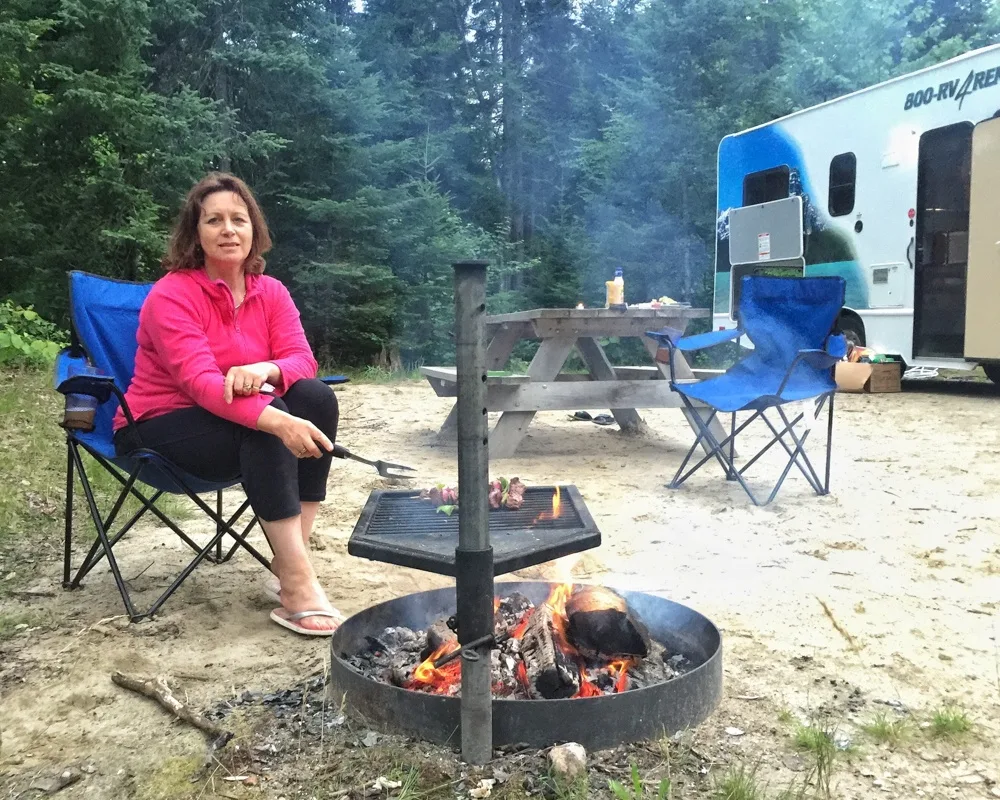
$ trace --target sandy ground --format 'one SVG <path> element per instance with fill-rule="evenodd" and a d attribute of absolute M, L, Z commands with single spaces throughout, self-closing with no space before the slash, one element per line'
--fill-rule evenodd
<path fill-rule="evenodd" d="M 976 722 L 976 734 L 956 745 L 922 737 L 895 752 L 869 744 L 834 776 L 838 797 L 999 797 L 1000 661 L 997 638 L 1000 609 L 1000 431 L 994 423 L 999 399 L 989 388 L 975 387 L 887 395 L 840 395 L 837 402 L 831 496 L 815 497 L 800 475 L 791 475 L 774 506 L 753 508 L 740 489 L 708 469 L 679 491 L 664 488 L 693 436 L 679 411 L 643 411 L 648 431 L 636 437 L 550 412 L 538 414 L 515 458 L 493 462 L 492 475 L 518 476 L 528 484 L 572 483 L 578 487 L 603 534 L 603 545 L 573 564 L 575 578 L 662 594 L 708 615 L 724 631 L 726 683 L 724 703 L 700 729 L 723 757 L 744 758 L 784 781 L 803 768 L 774 743 L 782 738 L 780 711 L 805 721 L 824 711 L 855 740 L 858 724 L 899 703 L 920 718 L 947 702 L 959 703 Z M 166 675 L 194 705 L 206 705 L 247 688 L 285 687 L 315 669 L 326 656 L 325 641 L 298 638 L 268 621 L 260 566 L 243 554 L 232 564 L 199 568 L 154 622 L 127 626 L 109 572 L 96 573 L 79 592 L 62 592 L 57 560 L 18 565 L 32 573 L 31 592 L 0 600 L 0 612 L 33 612 L 39 623 L 0 643 L 0 796 L 18 796 L 35 776 L 71 765 L 88 766 L 86 778 L 59 796 L 123 797 L 160 758 L 203 751 L 201 736 L 171 722 L 159 708 L 111 684 L 111 671 Z M 382 385 L 349 385 L 340 389 L 343 444 L 360 453 L 418 466 L 421 485 L 456 481 L 455 449 L 437 442 L 436 432 L 451 407 L 420 382 Z M 369 492 L 387 484 L 363 465 L 336 461 L 315 538 L 315 562 L 335 604 L 347 613 L 408 593 L 450 584 L 444 578 L 349 557 L 346 544 Z M 119 549 L 123 571 L 143 599 L 156 596 L 182 555 L 173 539 L 147 527 Z M 556 577 L 556 565 L 523 572 L 529 577 Z M 746 731 L 741 737 L 724 734 L 727 726 Z"/>

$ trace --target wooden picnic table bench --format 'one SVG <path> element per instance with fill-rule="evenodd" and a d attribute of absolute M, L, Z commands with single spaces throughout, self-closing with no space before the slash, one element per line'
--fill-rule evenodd
<path fill-rule="evenodd" d="M 621 428 L 638 431 L 642 424 L 637 408 L 683 407 L 679 396 L 669 386 L 669 365 L 656 362 L 657 343 L 644 335 L 646 331 L 669 327 L 683 332 L 691 319 L 709 317 L 709 310 L 683 306 L 665 306 L 659 309 L 632 308 L 622 311 L 606 309 L 539 309 L 487 317 L 487 410 L 503 412 L 492 431 L 489 445 L 491 457 L 512 457 L 537 411 L 609 408 Z M 651 361 L 648 365 L 613 366 L 599 341 L 604 337 L 640 338 Z M 429 366 L 420 369 L 438 396 L 457 397 L 455 367 Z M 519 340 L 538 339 L 542 341 L 525 374 L 518 374 L 503 370 Z M 563 367 L 574 349 L 580 354 L 588 373 L 562 373 Z M 698 379 L 679 352 L 674 365 L 678 380 Z M 445 435 L 453 433 L 457 425 L 457 407 L 453 409 L 440 430 Z M 725 437 L 720 424 L 715 434 Z"/>

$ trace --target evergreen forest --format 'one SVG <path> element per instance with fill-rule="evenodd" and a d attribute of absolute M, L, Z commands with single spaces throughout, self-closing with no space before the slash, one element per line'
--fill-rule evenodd
<path fill-rule="evenodd" d="M 632 302 L 662 295 L 709 305 L 714 252 L 716 151 L 723 136 L 993 42 L 1000 31 L 1000 11 L 985 0 L 195 0 L 1 0 L 0 5 L 0 299 L 67 326 L 66 271 L 77 269 L 134 281 L 158 278 L 167 233 L 189 187 L 210 169 L 230 170 L 250 183 L 265 211 L 275 243 L 266 268 L 290 287 L 317 355 L 328 364 L 413 366 L 452 359 L 452 261 L 474 257 L 490 260 L 490 311 L 603 303 L 605 282 L 620 265 Z"/>

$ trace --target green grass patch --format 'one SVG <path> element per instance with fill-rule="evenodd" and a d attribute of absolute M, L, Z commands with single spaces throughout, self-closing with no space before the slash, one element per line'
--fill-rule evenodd
<path fill-rule="evenodd" d="M 0 613 L 0 642 L 18 635 L 24 629 L 23 625 L 29 628 L 45 624 L 45 619 L 40 613 L 27 611 L 23 612 Z"/>
<path fill-rule="evenodd" d="M 50 370 L 26 370 L 5 371 L 0 394 L 0 473 L 6 477 L 0 484 L 0 555 L 13 572 L 25 580 L 32 570 L 17 567 L 19 562 L 29 559 L 34 563 L 40 558 L 56 558 L 60 554 L 64 530 L 67 452 L 65 434 L 59 426 L 63 413 L 64 399 L 53 388 Z M 101 513 L 106 515 L 120 491 L 121 484 L 85 453 L 83 459 Z M 78 476 L 74 484 L 74 537 L 79 546 L 87 546 L 95 534 Z M 182 496 L 166 495 L 156 504 L 169 517 L 180 523 L 200 517 L 201 513 L 190 500 Z M 142 505 L 133 498 L 129 498 L 118 515 L 119 522 L 129 519 Z M 214 508 L 214 497 L 205 496 L 206 503 Z M 146 519 L 157 525 L 155 519 L 148 515 Z"/>
<path fill-rule="evenodd" d="M 869 722 L 862 725 L 862 730 L 878 744 L 898 744 L 910 735 L 912 731 L 912 722 L 907 718 L 888 714 L 880 710 Z"/>
<path fill-rule="evenodd" d="M 955 705 L 947 704 L 933 712 L 930 722 L 930 734 L 936 738 L 951 739 L 959 739 L 971 732 L 973 724 L 967 713 Z"/>
<path fill-rule="evenodd" d="M 671 783 L 667 778 L 663 778 L 656 782 L 646 782 L 640 775 L 638 767 L 633 761 L 631 765 L 630 780 L 627 784 L 613 780 L 609 782 L 609 788 L 616 800 L 643 800 L 647 798 L 654 798 L 658 800 L 667 800 L 671 795 Z"/>
<path fill-rule="evenodd" d="M 812 724 L 798 726 L 793 735 L 793 743 L 795 748 L 809 755 L 811 762 L 806 781 L 813 781 L 826 798 L 831 796 L 831 784 L 838 750 L 835 741 L 835 729 L 825 725 L 821 726 Z"/>
<path fill-rule="evenodd" d="M 352 367 L 340 369 L 334 367 L 320 370 L 320 375 L 342 374 L 349 378 L 352 383 L 371 384 L 388 384 L 404 382 L 414 380 L 424 380 L 418 368 L 395 370 L 391 370 L 377 366 L 368 366 L 364 367 Z"/>
<path fill-rule="evenodd" d="M 62 414 L 62 397 L 52 389 L 50 373 L 39 370 L 20 370 L 4 373 L 3 385 L 0 389 L 0 473 L 6 477 L 0 484 L 0 548 L 39 536 L 58 536 L 65 486 L 65 470 L 66 456 L 63 436 L 58 424 Z"/>
<path fill-rule="evenodd" d="M 721 776 L 716 779 L 711 796 L 713 800 L 766 800 L 766 788 L 759 780 L 757 776 L 757 766 L 751 767 L 741 764 L 737 766 L 730 766 Z"/>

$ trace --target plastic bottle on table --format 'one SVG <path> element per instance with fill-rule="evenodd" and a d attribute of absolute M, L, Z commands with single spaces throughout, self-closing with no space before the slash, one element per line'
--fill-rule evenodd
<path fill-rule="evenodd" d="M 608 306 L 612 308 L 625 308 L 623 271 L 621 267 L 615 269 L 614 281 L 608 282 L 608 291 L 609 297 L 608 302 Z"/>

